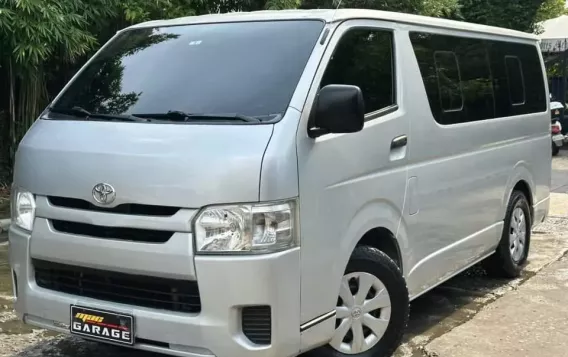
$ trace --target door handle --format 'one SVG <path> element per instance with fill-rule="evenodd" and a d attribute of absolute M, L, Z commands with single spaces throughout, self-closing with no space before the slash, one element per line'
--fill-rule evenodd
<path fill-rule="evenodd" d="M 391 149 L 394 149 L 403 147 L 407 145 L 408 139 L 406 135 L 402 135 L 393 139 L 391 143 Z"/>

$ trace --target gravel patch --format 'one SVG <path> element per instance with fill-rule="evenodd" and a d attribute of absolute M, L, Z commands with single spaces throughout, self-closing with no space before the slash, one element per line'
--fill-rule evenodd
<path fill-rule="evenodd" d="M 568 236 L 568 218 L 560 217 L 548 217 L 543 223 L 538 224 L 533 227 L 533 234 L 554 234 L 554 233 L 566 235 Z"/>
<path fill-rule="evenodd" d="M 56 338 L 52 337 L 46 337 L 44 331 L 38 329 L 33 331 L 32 333 L 21 335 L 9 335 L 0 333 L 0 357 L 35 357 L 58 356 L 57 351 L 52 340 Z"/>

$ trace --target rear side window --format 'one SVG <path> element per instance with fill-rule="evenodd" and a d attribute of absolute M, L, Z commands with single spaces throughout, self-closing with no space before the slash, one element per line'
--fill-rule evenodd
<path fill-rule="evenodd" d="M 338 43 L 321 81 L 321 87 L 331 84 L 340 84 L 355 85 L 361 88 L 364 97 L 366 113 L 371 113 L 396 104 L 395 97 L 395 82 L 393 52 L 393 33 L 388 31 L 364 28 L 356 28 L 345 33 Z"/>
<path fill-rule="evenodd" d="M 441 109 L 446 112 L 453 111 L 460 111 L 463 107 L 463 95 L 461 85 L 460 73 L 456 56 L 454 52 L 446 51 L 436 51 L 434 56 L 439 93 Z"/>
<path fill-rule="evenodd" d="M 484 42 L 472 39 L 462 38 L 455 38 L 455 45 L 460 65 L 460 73 L 465 100 L 464 109 L 459 117 L 454 119 L 457 122 L 464 122 L 484 120 L 489 119 L 494 117 L 494 95 L 492 85 L 492 77 L 489 62 L 488 52 Z"/>
<path fill-rule="evenodd" d="M 491 66 L 494 78 L 494 89 L 496 100 L 495 117 L 503 117 L 528 114 L 547 111 L 547 101 L 542 66 L 537 46 L 525 44 L 494 41 L 487 41 L 490 56 Z"/>
<path fill-rule="evenodd" d="M 537 47 L 532 45 L 449 36 L 418 32 L 411 32 L 410 37 L 419 66 L 432 112 L 437 123 L 446 125 L 546 111 L 546 99 L 544 81 Z M 459 80 L 463 106 L 456 105 L 457 91 L 449 92 L 448 75 L 453 67 L 452 81 Z M 459 88 L 455 84 L 450 88 Z M 440 70 L 441 65 L 444 70 Z"/>
<path fill-rule="evenodd" d="M 521 62 L 519 58 L 515 56 L 505 56 L 505 63 L 507 78 L 510 99 L 511 105 L 523 105 L 525 102 L 525 89 Z"/>

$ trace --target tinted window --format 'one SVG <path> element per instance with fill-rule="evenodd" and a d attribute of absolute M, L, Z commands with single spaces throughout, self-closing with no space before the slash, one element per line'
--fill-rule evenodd
<path fill-rule="evenodd" d="M 494 79 L 494 89 L 496 100 L 496 117 L 502 117 L 532 113 L 543 112 L 547 110 L 547 100 L 545 92 L 544 78 L 538 50 L 536 45 L 532 45 L 513 43 L 494 41 L 487 41 L 488 45 L 491 62 L 491 67 Z M 516 69 L 513 60 L 505 60 L 511 57 L 516 57 L 520 68 Z M 519 88 L 524 88 L 524 104 L 519 99 L 522 95 Z M 516 71 L 520 71 L 521 75 L 515 74 Z M 522 85 L 517 84 L 522 81 Z M 511 101 L 516 98 L 517 100 Z"/>
<path fill-rule="evenodd" d="M 505 63 L 507 78 L 509 94 L 511 104 L 516 105 L 521 105 L 525 103 L 525 90 L 522 69 L 521 63 L 518 57 L 514 56 L 505 56 Z"/>
<path fill-rule="evenodd" d="M 236 113 L 263 118 L 283 113 L 287 107 L 314 46 L 324 26 L 321 21 L 267 21 L 193 25 L 130 30 L 123 33 L 107 47 L 93 61 L 78 77 L 55 105 L 63 107 L 80 106 L 93 113 L 116 114 L 162 113 L 172 110 L 203 114 Z"/>
<path fill-rule="evenodd" d="M 457 121 L 458 122 L 475 121 L 488 119 L 494 117 L 494 100 L 492 84 L 492 80 L 487 50 L 484 42 L 479 40 L 459 38 L 455 38 L 456 51 L 459 59 L 462 84 L 464 95 L 464 111 Z"/>
<path fill-rule="evenodd" d="M 391 32 L 368 29 L 354 29 L 348 31 L 340 40 L 322 78 L 321 87 L 331 84 L 344 84 L 360 86 L 365 100 L 366 114 L 395 104 L 393 48 L 393 36 Z"/>
<path fill-rule="evenodd" d="M 440 35 L 425 33 L 411 33 L 410 37 L 416 56 L 434 118 L 441 124 L 451 124 L 546 111 L 546 100 L 544 82 L 537 47 L 530 45 Z M 458 74 L 452 74 L 452 82 L 459 78 L 463 104 L 461 111 L 455 101 L 458 95 L 456 91 L 456 85 L 448 86 L 448 68 L 455 72 L 457 67 Z M 454 53 L 457 66 L 453 65 L 449 53 Z M 439 71 L 440 62 L 446 70 Z M 528 92 L 525 88 L 532 88 Z"/>
<path fill-rule="evenodd" d="M 463 96 L 461 86 L 460 74 L 457 59 L 455 53 L 447 51 L 439 51 L 434 54 L 436 73 L 438 84 L 441 107 L 443 111 L 451 111 L 462 110 L 463 106 Z"/>

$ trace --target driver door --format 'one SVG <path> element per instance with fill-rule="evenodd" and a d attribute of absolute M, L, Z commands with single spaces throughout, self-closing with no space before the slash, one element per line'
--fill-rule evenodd
<path fill-rule="evenodd" d="M 402 105 L 402 66 L 398 65 L 403 57 L 398 45 L 399 37 L 396 24 L 372 20 L 352 20 L 340 24 L 331 37 L 309 93 L 307 103 L 313 103 L 318 90 L 327 84 L 343 84 L 356 85 L 361 88 L 365 102 L 366 122 L 361 132 L 347 134 L 327 134 L 314 139 L 308 137 L 308 120 L 311 109 L 309 104 L 304 108 L 297 136 L 297 143 L 301 220 L 301 285 L 302 323 L 335 309 L 339 286 L 345 267 L 355 245 L 368 231 L 378 227 L 386 228 L 396 236 L 402 214 L 407 176 L 406 168 L 408 147 L 409 122 Z"/>

